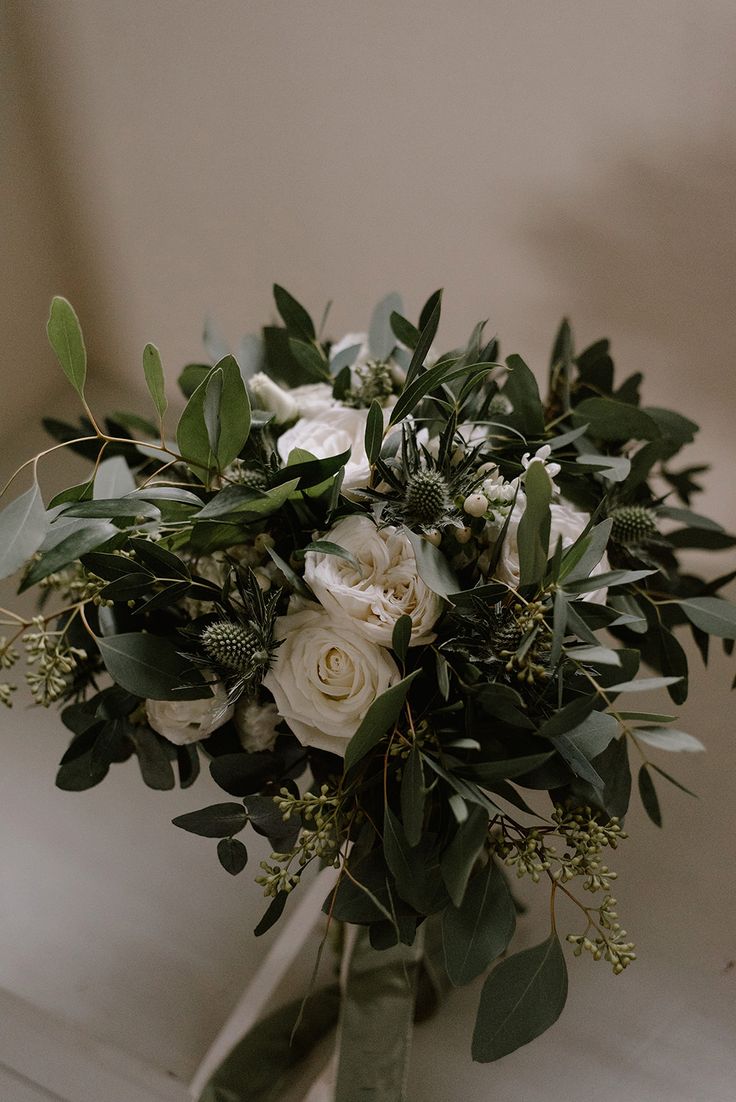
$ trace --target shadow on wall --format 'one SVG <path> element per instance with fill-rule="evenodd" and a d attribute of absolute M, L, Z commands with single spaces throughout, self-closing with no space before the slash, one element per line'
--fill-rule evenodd
<path fill-rule="evenodd" d="M 524 230 L 549 266 L 556 281 L 567 285 L 581 317 L 605 326 L 607 330 L 644 338 L 660 346 L 689 387 L 709 382 L 729 387 L 736 398 L 731 365 L 736 345 L 736 312 L 734 308 L 734 276 L 736 272 L 736 230 L 734 183 L 736 179 L 736 133 L 723 133 L 719 139 L 683 147 L 651 144 L 604 167 L 585 190 L 547 204 L 543 221 Z"/>

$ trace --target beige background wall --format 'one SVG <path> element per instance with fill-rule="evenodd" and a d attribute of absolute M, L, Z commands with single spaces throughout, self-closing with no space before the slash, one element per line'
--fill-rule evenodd
<path fill-rule="evenodd" d="M 3 467 L 32 439 L 40 412 L 74 405 L 55 372 L 42 334 L 49 296 L 62 291 L 78 306 L 93 355 L 98 402 L 141 402 L 139 354 L 147 339 L 159 343 L 172 382 L 183 361 L 198 356 L 204 314 L 216 316 L 231 341 L 270 317 L 270 283 L 283 282 L 316 312 L 333 297 L 332 329 L 360 328 L 383 292 L 399 289 L 412 315 L 437 285 L 447 288 L 441 336 L 451 345 L 481 316 L 541 371 L 560 315 L 570 314 L 582 341 L 610 334 L 621 371 L 647 370 L 647 400 L 676 407 L 705 426 L 692 457 L 716 462 L 704 505 L 728 525 L 736 519 L 733 476 L 736 322 L 733 299 L 736 223 L 734 218 L 736 10 L 730 0 L 501 2 L 494 0 L 263 3 L 183 0 L 6 0 L 3 10 L 0 112 L 3 275 L 0 301 Z M 56 794 L 50 785 L 63 738 L 52 717 L 17 709 L 4 720 L 0 813 L 3 819 L 0 984 L 183 1077 L 190 1074 L 256 964 L 249 932 L 258 903 L 246 884 L 221 875 L 206 847 L 166 826 L 172 814 L 208 802 L 210 790 L 160 796 L 143 789 L 129 767 L 86 796 Z M 619 895 L 643 960 L 616 982 L 586 960 L 574 963 L 569 1011 L 549 1037 L 491 1070 L 469 1066 L 464 1047 L 476 992 L 462 993 L 417 1042 L 417 1099 L 464 1097 L 633 1099 L 725 1102 L 733 1095 L 734 939 L 729 903 L 734 874 L 725 840 L 733 835 L 733 735 L 728 663 L 697 675 L 682 724 L 708 740 L 708 756 L 670 764 L 704 796 L 699 802 L 663 791 L 668 830 L 661 835 L 636 813 Z M 720 555 L 713 572 L 733 567 L 733 556 Z M 437 1062 L 438 1039 L 448 1041 L 448 1056 Z M 551 1060 L 556 1077 L 534 1078 Z"/>

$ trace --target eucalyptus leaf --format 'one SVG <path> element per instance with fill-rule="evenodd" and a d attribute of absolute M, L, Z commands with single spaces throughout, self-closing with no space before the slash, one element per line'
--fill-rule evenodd
<path fill-rule="evenodd" d="M 724 599 L 715 597 L 701 597 L 682 600 L 678 602 L 690 621 L 699 629 L 709 634 L 728 639 L 736 639 L 736 605 Z"/>
<path fill-rule="evenodd" d="M 314 324 L 310 316 L 306 310 L 291 294 L 278 284 L 274 284 L 273 289 L 274 297 L 278 311 L 286 327 L 291 331 L 300 334 L 307 340 L 314 340 L 316 335 Z"/>
<path fill-rule="evenodd" d="M 672 752 L 697 752 L 704 751 L 705 747 L 699 739 L 685 732 L 670 727 L 644 727 L 633 730 L 636 739 L 656 748 Z"/>
<path fill-rule="evenodd" d="M 462 902 L 468 881 L 478 858 L 484 850 L 488 832 L 488 813 L 476 805 L 470 809 L 467 819 L 459 826 L 449 844 L 443 852 L 440 864 L 441 875 L 454 906 L 459 907 Z"/>
<path fill-rule="evenodd" d="M 168 639 L 143 633 L 125 633 L 111 636 L 98 637 L 96 641 L 103 661 L 112 678 L 118 685 L 139 697 L 156 700 L 190 700 L 211 697 L 211 692 L 198 670 L 192 668 L 191 663 L 180 655 Z"/>
<path fill-rule="evenodd" d="M 492 860 L 482 870 L 475 874 L 468 884 L 460 906 L 449 905 L 442 913 L 442 937 L 445 967 L 452 984 L 462 986 L 472 981 L 505 951 L 513 936 L 516 922 L 515 908 L 505 877 Z"/>
<path fill-rule="evenodd" d="M 159 349 L 153 343 L 148 343 L 145 347 L 143 353 L 143 369 L 146 382 L 160 422 L 162 422 L 168 405 L 165 392 L 165 381 Z"/>
<path fill-rule="evenodd" d="M 357 764 L 391 729 L 401 714 L 409 688 L 420 671 L 414 671 L 402 680 L 389 688 L 372 702 L 358 729 L 348 744 L 345 755 L 345 770 L 347 771 Z"/>
<path fill-rule="evenodd" d="M 371 465 L 375 464 L 380 455 L 383 438 L 384 426 L 383 410 L 379 401 L 374 399 L 368 411 L 365 429 L 365 449 L 368 460 Z"/>
<path fill-rule="evenodd" d="M 653 823 L 658 827 L 662 827 L 662 816 L 658 798 L 654 784 L 646 765 L 645 764 L 640 767 L 638 778 L 638 785 L 640 797 L 645 810 Z"/>
<path fill-rule="evenodd" d="M 475 1027 L 472 1046 L 473 1060 L 480 1062 L 495 1061 L 533 1040 L 555 1023 L 565 1006 L 568 985 L 566 965 L 557 934 L 553 932 L 542 944 L 508 957 L 496 966 L 483 986 Z"/>
<path fill-rule="evenodd" d="M 421 839 L 427 790 L 425 786 L 421 755 L 415 745 L 411 750 L 403 768 L 401 782 L 400 796 L 401 804 L 401 814 L 405 835 L 410 846 L 417 846 Z"/>
<path fill-rule="evenodd" d="M 46 512 L 38 483 L 35 480 L 32 487 L 4 508 L 0 514 L 0 578 L 9 577 L 22 567 L 38 549 L 43 542 L 49 527 L 49 518 Z"/>
<path fill-rule="evenodd" d="M 48 339 L 66 376 L 80 397 L 84 397 L 87 366 L 87 354 L 79 321 L 71 304 L 64 297 L 56 296 L 52 301 L 47 327 Z"/>
<path fill-rule="evenodd" d="M 532 462 L 527 469 L 525 483 L 526 505 L 517 529 L 520 573 L 520 586 L 538 584 L 544 576 L 548 559 L 551 521 L 550 506 L 552 494 L 552 484 L 544 464 L 540 462 Z"/>
<path fill-rule="evenodd" d="M 396 342 L 391 326 L 391 318 L 393 313 L 400 313 L 403 307 L 401 297 L 396 293 L 390 293 L 381 300 L 374 309 L 370 323 L 368 335 L 368 345 L 370 356 L 375 360 L 384 362 L 388 360 Z"/>
<path fill-rule="evenodd" d="M 247 816 L 242 803 L 226 802 L 208 806 L 200 810 L 180 815 L 172 820 L 174 825 L 186 831 L 208 838 L 229 838 L 243 830 L 247 823 Z"/>

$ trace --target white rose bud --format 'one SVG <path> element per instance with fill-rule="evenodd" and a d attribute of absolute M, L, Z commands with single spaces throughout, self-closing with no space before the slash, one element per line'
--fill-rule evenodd
<path fill-rule="evenodd" d="M 227 694 L 222 685 L 218 683 L 213 685 L 213 695 L 207 698 L 192 700 L 165 701 L 148 699 L 145 703 L 147 721 L 152 729 L 176 745 L 185 745 L 203 740 L 232 718 L 234 709 L 227 705 Z"/>
<path fill-rule="evenodd" d="M 277 424 L 284 424 L 294 420 L 298 417 L 299 408 L 291 393 L 281 387 L 263 372 L 258 372 L 247 381 L 255 408 L 274 413 L 274 419 Z"/>
<path fill-rule="evenodd" d="M 352 630 L 381 646 L 391 647 L 394 625 L 403 614 L 412 618 L 411 646 L 431 643 L 435 637 L 432 629 L 442 611 L 442 601 L 418 575 L 413 545 L 403 531 L 389 526 L 378 528 L 372 519 L 363 515 L 352 515 L 341 520 L 324 538 L 351 553 L 357 561 L 358 567 L 341 557 L 309 551 L 305 557 L 305 580 L 321 604 L 336 617 L 348 618 Z"/>
<path fill-rule="evenodd" d="M 270 702 L 262 705 L 252 700 L 242 697 L 235 708 L 234 722 L 241 744 L 246 751 L 250 753 L 268 750 L 272 749 L 277 737 L 277 725 L 280 719 L 276 706 Z"/>
<path fill-rule="evenodd" d="M 276 621 L 275 635 L 282 641 L 278 649 L 275 662 L 263 682 L 274 698 L 278 712 L 301 743 L 342 755 L 373 701 L 400 678 L 400 672 L 388 651 L 357 634 L 350 619 L 334 619 L 322 607 L 314 606 L 288 615 Z"/>

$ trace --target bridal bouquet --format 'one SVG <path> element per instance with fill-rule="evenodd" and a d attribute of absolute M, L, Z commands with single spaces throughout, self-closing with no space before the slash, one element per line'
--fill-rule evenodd
<path fill-rule="evenodd" d="M 619 919 L 610 857 L 623 839 L 634 760 L 639 798 L 658 827 L 662 785 L 687 786 L 662 766 L 663 753 L 703 749 L 696 737 L 671 726 L 674 715 L 636 709 L 638 691 L 660 689 L 678 706 L 687 696 L 688 663 L 677 633 L 689 632 L 705 662 L 713 635 L 730 651 L 736 634 L 736 608 L 717 593 L 734 575 L 707 581 L 680 569 L 680 551 L 732 547 L 736 540 L 689 507 L 702 467 L 680 467 L 674 459 L 698 428 L 680 413 L 640 404 L 640 374 L 617 382 L 606 340 L 577 353 L 566 322 L 553 345 L 547 397 L 519 355 L 501 360 L 498 341 L 477 325 L 464 347 L 440 354 L 435 347 L 441 295 L 430 297 L 415 326 L 392 294 L 375 309 L 368 332 L 329 342 L 299 303 L 278 285 L 273 291 L 280 320 L 230 354 L 211 330 L 205 336 L 212 363 L 189 363 L 178 380 L 187 402 L 172 432 L 159 350 L 147 344 L 142 363 L 154 414 L 99 417 L 85 399 L 86 351 L 76 314 L 65 299 L 52 301 L 49 340 L 84 409 L 81 426 L 45 421 L 57 443 L 23 466 L 33 484 L 0 513 L 0 574 L 40 593 L 37 616 L 2 610 L 1 665 L 10 670 L 24 653 L 29 690 L 40 705 L 58 704 L 72 739 L 58 767 L 58 787 L 76 792 L 100 783 L 112 768 L 134 756 L 148 787 L 192 786 L 204 765 L 224 792 L 223 801 L 173 820 L 177 827 L 216 841 L 216 857 L 228 873 L 256 879 L 267 905 L 256 936 L 274 925 L 318 865 L 335 869 L 324 909 L 326 926 L 343 946 L 341 980 L 259 1025 L 203 1095 L 208 1099 L 276 1099 L 303 1051 L 340 1019 L 335 1099 L 403 1099 L 410 1023 L 445 989 L 484 977 L 472 1042 L 473 1059 L 492 1062 L 535 1038 L 555 1022 L 567 998 L 566 953 L 588 955 L 620 974 L 636 957 Z M 540 945 L 514 951 L 517 877 L 537 883 L 550 931 Z M 65 447 L 89 460 L 86 479 L 46 500 L 36 478 L 45 458 Z M 253 874 L 247 860 L 250 830 L 268 839 L 272 853 Z M 10 706 L 14 684 L 0 685 L 0 700 Z M 259 1066 L 278 1050 L 278 1066 Z"/>

